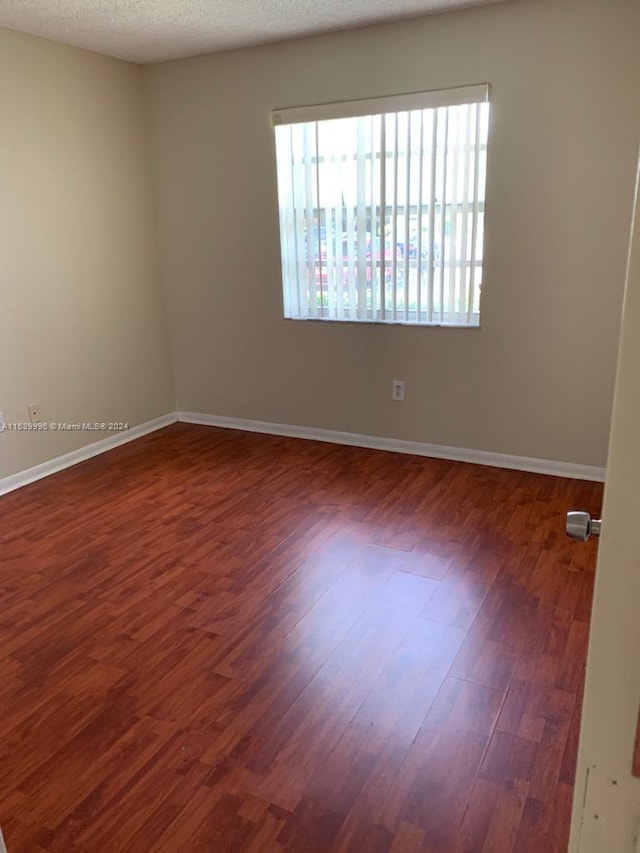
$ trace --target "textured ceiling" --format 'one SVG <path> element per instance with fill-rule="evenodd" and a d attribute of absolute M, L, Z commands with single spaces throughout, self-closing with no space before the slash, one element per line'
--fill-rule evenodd
<path fill-rule="evenodd" d="M 501 0 L 0 0 L 0 26 L 48 38 L 139 63 L 146 63 L 229 49 L 292 37 L 349 28 L 360 25 L 415 16 L 426 13 L 496 2 Z"/>

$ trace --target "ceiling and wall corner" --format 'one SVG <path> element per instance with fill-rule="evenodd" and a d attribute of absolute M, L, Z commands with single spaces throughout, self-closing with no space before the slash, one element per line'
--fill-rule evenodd
<path fill-rule="evenodd" d="M 144 64 L 310 35 L 497 2 L 506 0 L 394 0 L 321 0 L 245 0 L 240 8 L 237 0 L 83 0 L 4 0 L 0 6 L 0 26 L 61 42 L 118 58 Z"/>

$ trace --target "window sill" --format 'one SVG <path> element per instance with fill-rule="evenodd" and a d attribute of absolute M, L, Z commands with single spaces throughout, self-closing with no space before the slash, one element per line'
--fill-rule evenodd
<path fill-rule="evenodd" d="M 472 324 L 437 322 L 428 323 L 424 322 L 397 320 L 389 320 L 359 319 L 312 317 L 283 317 L 285 321 L 330 324 L 340 324 L 380 326 L 385 327 L 396 326 L 405 326 L 417 328 L 431 328 L 458 329 L 479 330 L 481 326 L 479 321 Z"/>

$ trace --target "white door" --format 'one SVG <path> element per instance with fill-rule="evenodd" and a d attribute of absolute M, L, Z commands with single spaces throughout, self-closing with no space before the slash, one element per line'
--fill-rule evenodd
<path fill-rule="evenodd" d="M 640 848 L 640 780 L 631 774 L 640 700 L 640 204 L 636 194 L 636 210 L 633 224 L 608 463 L 587 668 L 587 674 L 572 821 L 570 853 L 636 853 Z"/>

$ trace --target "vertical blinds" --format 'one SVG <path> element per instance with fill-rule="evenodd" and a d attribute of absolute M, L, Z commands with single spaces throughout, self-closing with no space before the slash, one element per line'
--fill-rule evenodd
<path fill-rule="evenodd" d="M 480 288 L 482 273 L 486 162 L 489 109 L 487 84 L 477 86 L 362 101 L 274 111 L 280 220 L 284 313 L 289 318 L 469 326 L 479 325 Z"/>

